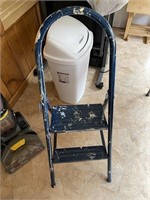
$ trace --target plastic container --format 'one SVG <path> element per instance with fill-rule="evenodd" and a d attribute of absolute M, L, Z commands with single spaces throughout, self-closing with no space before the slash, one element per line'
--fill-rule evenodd
<path fill-rule="evenodd" d="M 44 49 L 44 56 L 48 63 L 54 82 L 56 89 L 61 100 L 68 103 L 75 104 L 80 101 L 84 93 L 86 82 L 89 64 L 90 52 L 92 48 L 93 42 L 93 33 L 87 29 L 87 27 L 75 18 L 69 16 L 65 16 L 57 20 L 50 28 L 47 34 L 46 43 Z"/>

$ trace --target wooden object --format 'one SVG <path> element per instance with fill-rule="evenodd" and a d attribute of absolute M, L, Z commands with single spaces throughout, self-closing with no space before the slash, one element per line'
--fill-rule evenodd
<path fill-rule="evenodd" d="M 3 93 L 3 94 L 8 101 L 12 98 L 12 96 L 8 89 L 7 88 L 7 87 L 2 79 L 0 78 L 1 85 L 1 89 Z"/>
<path fill-rule="evenodd" d="M 124 39 L 127 40 L 128 40 L 128 36 L 130 35 L 144 37 L 146 38 L 146 42 L 147 44 L 150 40 L 150 26 L 144 26 L 136 24 L 132 24 L 133 17 L 137 14 L 139 14 L 150 15 L 150 0 L 130 0 L 127 7 L 128 17 L 125 31 L 124 35 Z"/>
<path fill-rule="evenodd" d="M 2 23 L 0 19 L 0 35 L 3 35 L 4 33 L 4 28 Z"/>
<path fill-rule="evenodd" d="M 29 8 L 29 1 L 25 7 L 25 13 L 22 6 L 19 13 L 15 12 L 15 16 L 19 17 L 22 10 L 23 15 L 12 24 L 8 24 L 9 20 L 1 18 L 0 25 L 1 47 L 1 85 L 0 90 L 12 107 L 14 105 L 26 87 L 27 86 L 29 74 L 31 73 L 35 65 L 34 50 L 34 43 L 37 32 L 41 22 L 38 3 L 32 0 L 29 11 L 27 8 Z M 3 5 L 4 8 L 8 2 L 6 1 Z M 6 12 L 3 10 L 2 14 Z M 13 16 L 12 12 L 10 15 Z M 23 7 L 22 1 L 21 4 Z"/>
<path fill-rule="evenodd" d="M 150 14 L 150 1 L 148 0 L 129 0 L 129 2 L 127 8 L 127 12 L 131 12 L 136 13 L 148 15 Z"/>
<path fill-rule="evenodd" d="M 27 12 L 28 12 L 29 9 L 36 4 L 36 0 L 32 0 L 28 1 L 22 0 L 21 1 L 15 0 L 11 1 L 5 0 L 1 0 L 0 2 L 0 6 L 1 10 L 0 11 L 0 15 L 4 28 L 4 30 L 7 30 L 10 26 L 11 25 L 13 24 L 18 20 Z"/>

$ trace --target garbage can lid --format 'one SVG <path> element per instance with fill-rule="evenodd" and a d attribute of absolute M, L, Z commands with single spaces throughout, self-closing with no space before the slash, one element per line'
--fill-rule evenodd
<path fill-rule="evenodd" d="M 84 48 L 89 38 L 89 31 L 85 25 L 78 20 L 74 18 L 69 16 L 64 16 L 66 17 L 62 17 L 55 22 L 50 28 L 47 34 L 46 43 L 44 50 L 44 56 L 54 60 L 58 58 L 61 59 L 78 59 L 80 53 Z"/>

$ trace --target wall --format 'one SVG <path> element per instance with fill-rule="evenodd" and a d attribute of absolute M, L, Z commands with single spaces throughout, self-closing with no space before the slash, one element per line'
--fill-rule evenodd
<path fill-rule="evenodd" d="M 124 6 L 123 8 L 115 13 L 113 26 L 115 27 L 124 28 L 125 28 L 128 15 L 127 11 L 126 13 L 126 7 L 128 6 Z M 137 24 L 146 25 L 150 25 L 150 16 L 146 15 L 142 15 L 138 14 L 134 17 L 133 22 L 133 23 Z"/>

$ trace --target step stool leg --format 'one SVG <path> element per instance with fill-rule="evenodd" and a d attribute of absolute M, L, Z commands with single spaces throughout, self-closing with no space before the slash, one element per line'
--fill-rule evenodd
<path fill-rule="evenodd" d="M 103 147 L 104 145 L 105 147 L 105 142 L 104 135 L 102 130 L 100 130 L 101 139 Z"/>
<path fill-rule="evenodd" d="M 54 152 L 57 147 L 57 133 L 54 133 L 54 138 L 53 151 L 54 149 Z"/>
<path fill-rule="evenodd" d="M 107 176 L 107 182 L 111 182 L 112 178 L 112 130 L 109 134 L 108 132 L 108 161 Z"/>
<path fill-rule="evenodd" d="M 109 182 L 110 183 L 112 179 L 112 175 L 111 162 L 111 157 L 109 157 L 108 160 L 108 167 L 107 178 L 107 182 Z"/>
<path fill-rule="evenodd" d="M 50 173 L 51 181 L 51 187 L 54 188 L 56 184 L 55 181 L 55 179 L 54 168 L 52 169 L 50 169 Z"/>
<path fill-rule="evenodd" d="M 103 110 L 105 111 L 106 108 L 108 104 L 108 91 L 107 91 L 103 105 Z"/>
<path fill-rule="evenodd" d="M 52 151 L 51 138 L 50 133 L 46 135 L 47 150 L 48 154 L 49 165 L 50 171 L 51 185 L 54 189 L 55 184 L 56 185 L 55 181 L 54 168 L 52 158 Z"/>

